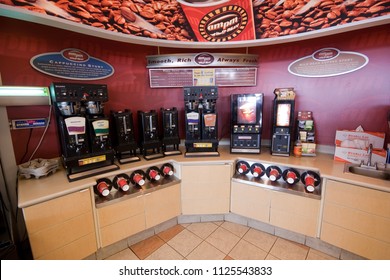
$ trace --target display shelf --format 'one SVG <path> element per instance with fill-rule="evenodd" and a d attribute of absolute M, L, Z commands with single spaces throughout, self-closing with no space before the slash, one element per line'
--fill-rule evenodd
<path fill-rule="evenodd" d="M 316 148 L 315 137 L 316 133 L 315 128 L 313 117 L 313 113 L 310 111 L 299 111 L 296 123 L 296 137 L 295 135 L 296 141 L 300 142 L 302 146 L 302 156 L 316 156 Z"/>

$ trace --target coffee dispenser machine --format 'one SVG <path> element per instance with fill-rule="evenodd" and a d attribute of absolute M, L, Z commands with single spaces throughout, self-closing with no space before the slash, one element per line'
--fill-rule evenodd
<path fill-rule="evenodd" d="M 217 114 L 216 102 L 218 97 L 218 88 L 214 86 L 192 86 L 188 87 L 184 87 L 185 118 L 186 138 L 185 142 L 186 150 L 186 156 L 219 156 L 218 147 L 219 140 L 218 139 Z"/>
<path fill-rule="evenodd" d="M 294 116 L 295 96 L 295 92 L 293 88 L 276 88 L 274 92 L 275 96 L 273 104 L 273 113 L 272 132 L 271 155 L 287 156 L 291 155 L 290 154 L 291 142 L 294 125 Z"/>
<path fill-rule="evenodd" d="M 158 123 L 158 113 L 154 110 L 145 112 L 143 111 L 138 111 L 137 116 L 138 114 L 139 132 L 140 137 L 139 142 L 139 146 L 143 155 L 146 160 L 149 160 L 164 157 L 164 155 L 162 152 L 162 144 L 159 138 Z"/>
<path fill-rule="evenodd" d="M 256 94 L 235 94 L 231 95 L 231 142 L 230 149 L 231 153 L 250 153 L 259 154 L 261 150 L 262 115 L 263 99 L 263 93 L 258 93 Z"/>
<path fill-rule="evenodd" d="M 118 160 L 121 164 L 133 162 L 140 161 L 140 159 L 137 155 L 138 144 L 135 139 L 134 130 L 133 115 L 130 109 L 126 109 L 123 111 L 111 111 L 111 122 L 112 134 L 113 146 Z"/>
<path fill-rule="evenodd" d="M 181 154 L 179 147 L 180 141 L 178 127 L 178 112 L 177 108 L 173 107 L 174 108 L 168 109 L 161 108 L 162 124 L 163 133 L 162 134 L 162 146 L 163 152 L 165 156 L 170 155 L 174 155 Z"/>
<path fill-rule="evenodd" d="M 60 140 L 63 164 L 67 171 L 68 180 L 73 181 L 120 168 L 114 164 L 114 152 L 112 148 L 109 130 L 109 119 L 104 116 L 104 103 L 108 101 L 108 93 L 106 85 L 85 84 L 59 83 L 52 83 L 50 87 L 51 96 L 55 109 L 58 129 L 60 136 Z"/>

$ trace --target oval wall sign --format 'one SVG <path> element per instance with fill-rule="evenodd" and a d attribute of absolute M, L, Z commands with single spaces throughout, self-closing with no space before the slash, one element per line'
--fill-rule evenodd
<path fill-rule="evenodd" d="M 103 79 L 113 75 L 114 69 L 111 65 L 99 59 L 90 56 L 85 52 L 77 49 L 70 48 L 60 51 L 62 52 L 44 53 L 35 56 L 29 61 L 33 68 L 48 75 L 66 79 L 77 80 L 94 80 Z"/>
<path fill-rule="evenodd" d="M 206 53 L 201 53 L 197 55 L 196 54 L 194 61 L 195 59 L 195 63 L 199 65 L 204 66 L 212 64 L 214 61 L 214 56 L 212 54 Z"/>
<path fill-rule="evenodd" d="M 333 59 L 339 55 L 340 53 L 338 49 L 332 48 L 324 48 L 326 49 L 321 49 L 317 51 L 312 55 L 313 59 L 320 61 L 323 61 Z"/>
<path fill-rule="evenodd" d="M 333 48 L 323 48 L 313 53 L 312 55 L 301 58 L 293 62 L 288 66 L 288 70 L 291 74 L 304 77 L 327 77 L 340 75 L 350 73 L 358 70 L 364 67 L 369 61 L 368 57 L 360 53 L 354 52 L 343 51 Z"/>

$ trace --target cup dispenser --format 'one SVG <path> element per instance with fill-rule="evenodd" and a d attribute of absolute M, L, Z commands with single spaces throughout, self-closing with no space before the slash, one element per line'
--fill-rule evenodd
<path fill-rule="evenodd" d="M 140 159 L 137 155 L 138 144 L 135 139 L 134 131 L 133 116 L 131 110 L 127 109 L 123 111 L 111 111 L 111 121 L 113 145 L 118 160 L 121 164 L 133 162 L 140 161 Z"/>
<path fill-rule="evenodd" d="M 138 111 L 139 134 L 140 136 L 139 142 L 139 146 L 143 155 L 146 160 L 149 160 L 164 157 L 164 155 L 162 152 L 162 144 L 159 137 L 158 124 L 158 116 L 156 110 L 152 110 L 147 112 L 142 111 Z"/>
<path fill-rule="evenodd" d="M 216 102 L 218 97 L 218 89 L 214 86 L 193 86 L 189 87 L 184 87 L 185 123 L 186 137 L 185 141 L 186 151 L 185 156 L 189 157 L 192 156 L 219 156 L 218 147 L 219 142 L 218 137 L 217 114 Z"/>
<path fill-rule="evenodd" d="M 181 154 L 179 147 L 180 141 L 178 127 L 178 112 L 177 108 L 173 107 L 174 108 L 167 109 L 161 108 L 162 124 L 163 133 L 162 134 L 162 149 L 165 156 L 172 155 L 176 155 Z"/>
<path fill-rule="evenodd" d="M 52 83 L 50 87 L 51 98 L 54 104 L 62 155 L 62 161 L 67 173 L 68 180 L 71 181 L 77 180 L 113 170 L 120 169 L 114 162 L 115 156 L 111 141 L 109 130 L 109 120 L 104 114 L 104 103 L 108 101 L 108 91 L 106 85 L 90 84 L 56 83 Z"/>
<path fill-rule="evenodd" d="M 273 104 L 273 118 L 272 125 L 271 154 L 281 156 L 289 156 L 290 154 L 292 134 L 293 133 L 294 119 L 295 93 L 293 88 L 276 88 L 274 92 L 275 96 Z"/>
<path fill-rule="evenodd" d="M 321 189 L 322 179 L 318 170 L 310 170 L 298 168 L 292 166 L 282 165 L 271 163 L 251 161 L 244 159 L 237 159 L 235 166 L 235 172 L 233 176 L 233 181 L 250 184 L 250 185 L 262 187 L 274 190 L 316 199 L 320 199 L 322 191 Z"/>
<path fill-rule="evenodd" d="M 263 100 L 263 96 L 262 92 L 257 94 L 235 94 L 231 95 L 231 132 L 230 153 L 246 153 L 259 154 L 261 150 L 262 115 Z"/>

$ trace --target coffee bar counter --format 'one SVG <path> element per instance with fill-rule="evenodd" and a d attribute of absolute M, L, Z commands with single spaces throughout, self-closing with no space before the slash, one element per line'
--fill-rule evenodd
<path fill-rule="evenodd" d="M 315 157 L 292 157 L 272 156 L 268 148 L 263 148 L 261 154 L 231 154 L 228 146 L 219 146 L 219 156 L 193 157 L 181 154 L 150 160 L 141 159 L 140 161 L 118 165 L 119 169 L 72 182 L 68 181 L 66 172 L 62 167 L 54 173 L 37 179 L 18 178 L 18 207 L 22 208 L 34 259 L 103 259 L 115 251 L 119 242 L 124 249 L 131 240 L 136 240 L 145 233 L 156 233 L 173 223 L 189 222 L 196 217 L 216 217 L 220 220 L 228 220 L 232 217 L 240 217 L 241 223 L 256 227 L 260 230 L 274 228 L 271 234 L 276 234 L 276 228 L 293 234 L 301 243 L 307 240 L 328 248 L 329 244 L 348 251 L 368 259 L 388 259 L 390 255 L 390 240 L 387 233 L 390 229 L 390 185 L 388 181 L 361 176 L 344 172 L 345 163 L 333 161 L 333 155 L 317 153 Z M 285 174 L 294 169 L 299 174 L 292 185 Z M 281 170 L 277 180 L 273 181 L 270 167 Z M 151 170 L 160 170 L 161 177 L 153 177 Z M 247 172 L 240 173 L 241 163 L 246 163 Z M 256 176 L 258 169 L 253 168 L 260 165 L 266 168 Z M 309 184 L 306 179 L 315 174 L 315 181 Z M 126 185 L 117 183 L 125 178 L 129 178 Z M 105 195 L 101 191 L 107 186 Z M 309 185 L 315 190 L 309 191 Z M 121 190 L 125 185 L 129 188 Z"/>
<path fill-rule="evenodd" d="M 319 171 L 321 177 L 333 180 L 382 191 L 386 192 L 390 192 L 390 185 L 388 181 L 362 176 L 344 172 L 345 163 L 333 161 L 333 155 L 317 153 L 316 157 L 303 157 L 297 158 L 293 156 L 287 157 L 275 156 L 271 155 L 268 148 L 263 148 L 261 154 L 231 154 L 228 146 L 220 146 L 218 150 L 220 155 L 213 157 L 185 157 L 184 153 L 180 155 L 169 156 L 153 160 L 145 160 L 141 157 L 141 161 L 118 165 L 120 169 L 91 177 L 71 182 L 68 181 L 65 170 L 61 167 L 53 174 L 37 179 L 31 179 L 19 178 L 18 185 L 18 207 L 23 208 L 77 191 L 93 186 L 98 178 L 111 177 L 121 173 L 126 173 L 136 169 L 144 169 L 152 165 L 158 166 L 166 162 L 171 162 L 181 165 L 203 165 L 214 164 L 233 163 L 239 159 L 263 163 L 288 166 L 303 169 L 309 169 Z M 181 174 L 175 174 L 175 176 L 180 178 Z"/>

